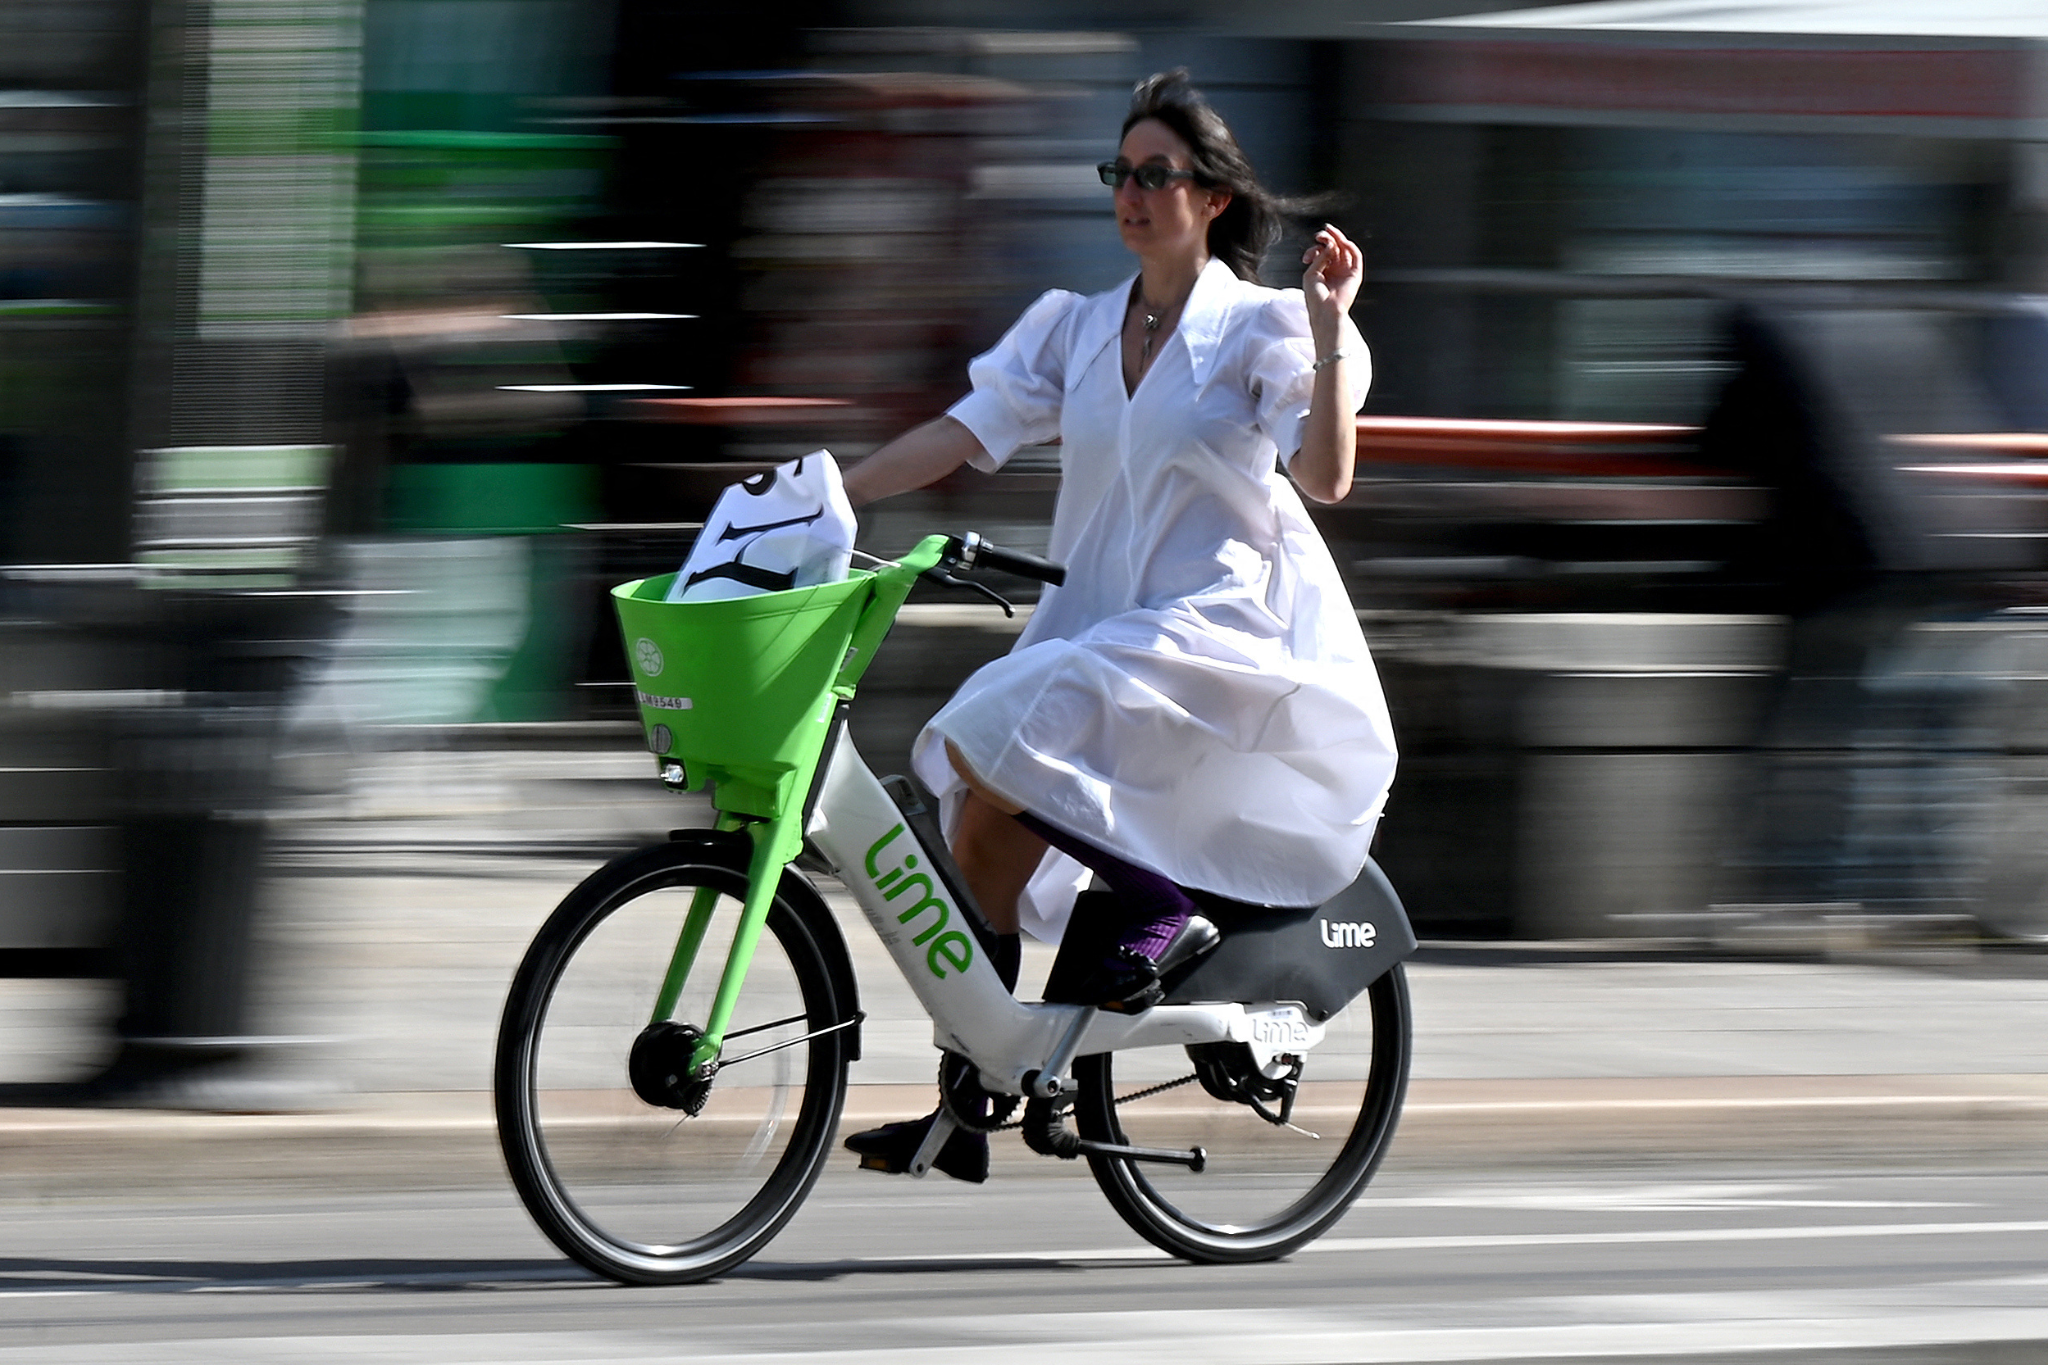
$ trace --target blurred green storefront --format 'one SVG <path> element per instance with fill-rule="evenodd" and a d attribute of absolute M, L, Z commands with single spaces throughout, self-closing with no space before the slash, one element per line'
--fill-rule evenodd
<path fill-rule="evenodd" d="M 500 658 L 498 675 L 487 689 L 458 691 L 420 711 L 441 720 L 533 721 L 569 717 L 590 615 L 582 598 L 589 557 L 578 527 L 598 518 L 596 475 L 569 450 L 570 432 L 585 413 L 574 393 L 535 391 L 570 383 L 574 345 L 540 318 L 564 308 L 534 280 L 532 243 L 573 237 L 603 202 L 611 140 L 559 126 L 568 109 L 608 88 L 612 29 L 607 6 L 551 0 L 369 0 L 364 7 L 354 310 L 336 362 L 343 379 L 337 411 L 354 463 L 350 484 L 337 489 L 337 529 L 357 538 L 357 567 L 373 549 L 381 571 L 403 576 L 408 542 L 419 548 L 410 569 L 422 615 L 405 634 L 416 642 L 448 622 L 467 595 L 471 616 L 487 609 L 467 589 L 476 574 L 517 577 L 523 593 L 493 583 L 483 599 L 496 604 L 497 625 L 455 636 Z"/>

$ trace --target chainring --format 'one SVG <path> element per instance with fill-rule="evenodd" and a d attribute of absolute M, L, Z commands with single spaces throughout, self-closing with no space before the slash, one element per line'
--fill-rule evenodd
<path fill-rule="evenodd" d="M 950 1052 L 943 1052 L 940 1063 L 938 1083 L 942 1104 L 948 1114 L 961 1129 L 977 1133 L 992 1133 L 1004 1127 L 1017 1107 L 1019 1096 L 992 1094 L 981 1084 L 979 1070 L 970 1060 Z"/>

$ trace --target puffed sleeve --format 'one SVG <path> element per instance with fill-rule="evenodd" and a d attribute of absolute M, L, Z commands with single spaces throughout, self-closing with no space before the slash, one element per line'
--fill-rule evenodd
<path fill-rule="evenodd" d="M 950 408 L 947 413 L 967 427 L 984 449 L 969 462 L 986 472 L 999 468 L 1018 448 L 1051 440 L 1059 434 L 1070 323 L 1082 295 L 1054 289 L 1041 295 L 993 347 L 970 362 L 969 375 L 974 390 Z"/>
<path fill-rule="evenodd" d="M 1281 292 L 1259 310 L 1246 341 L 1245 358 L 1249 371 L 1247 384 L 1253 397 L 1260 429 L 1274 441 L 1282 465 L 1289 465 L 1301 446 L 1302 428 L 1308 414 L 1313 392 L 1315 356 L 1303 296 L 1298 289 Z M 1371 360 L 1366 344 L 1349 318 L 1345 318 L 1343 347 L 1348 355 L 1347 372 L 1351 381 L 1350 411 L 1361 409 L 1371 384 Z"/>

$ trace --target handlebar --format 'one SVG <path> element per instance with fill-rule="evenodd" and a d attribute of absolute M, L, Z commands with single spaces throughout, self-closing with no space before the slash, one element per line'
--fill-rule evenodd
<path fill-rule="evenodd" d="M 1056 586 L 1065 584 L 1066 566 L 1035 555 L 998 546 L 982 538 L 978 533 L 968 532 L 959 539 L 958 563 L 964 568 L 986 568 Z"/>

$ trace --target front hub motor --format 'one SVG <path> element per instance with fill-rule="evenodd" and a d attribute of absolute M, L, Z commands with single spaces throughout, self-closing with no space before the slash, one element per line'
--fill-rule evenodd
<path fill-rule="evenodd" d="M 696 1026 L 670 1021 L 660 1021 L 646 1026 L 635 1039 L 629 1058 L 629 1076 L 634 1092 L 648 1105 L 681 1110 L 694 1117 L 702 1112 L 712 1085 L 714 1072 L 710 1070 L 701 1078 L 690 1075 L 691 1058 L 704 1035 Z"/>

